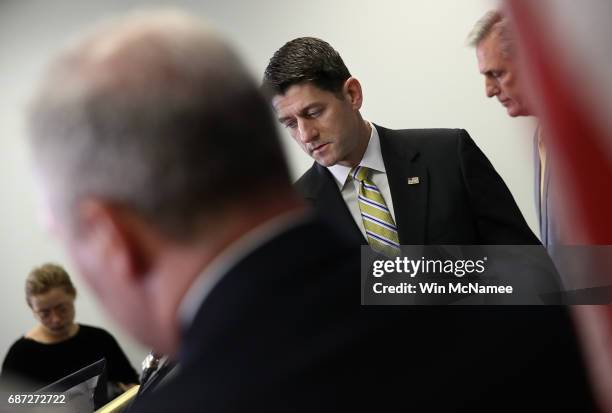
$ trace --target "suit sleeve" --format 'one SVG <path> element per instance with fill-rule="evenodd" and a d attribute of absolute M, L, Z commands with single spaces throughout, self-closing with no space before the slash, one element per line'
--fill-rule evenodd
<path fill-rule="evenodd" d="M 528 226 L 507 186 L 485 155 L 477 146 L 465 130 L 459 130 L 458 149 L 457 147 L 462 177 L 469 197 L 481 244 L 486 245 L 542 245 Z"/>

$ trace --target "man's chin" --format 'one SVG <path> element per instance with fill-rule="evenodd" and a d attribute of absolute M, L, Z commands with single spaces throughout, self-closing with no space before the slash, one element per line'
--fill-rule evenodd
<path fill-rule="evenodd" d="M 521 107 L 512 106 L 508 106 L 510 107 L 507 107 L 507 114 L 511 117 L 531 116 L 531 113 L 527 110 Z"/>
<path fill-rule="evenodd" d="M 322 166 L 327 167 L 328 167 L 332 166 L 336 164 L 335 160 L 326 158 L 315 158 L 315 161 Z"/>
<path fill-rule="evenodd" d="M 520 116 L 520 112 L 515 108 L 511 107 L 508 107 L 507 110 L 507 114 L 511 117 L 515 117 Z"/>

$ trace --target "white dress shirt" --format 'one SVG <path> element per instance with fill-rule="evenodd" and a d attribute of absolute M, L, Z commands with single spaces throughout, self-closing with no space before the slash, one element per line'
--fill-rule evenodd
<path fill-rule="evenodd" d="M 391 199 L 391 195 L 385 167 L 382 156 L 380 146 L 380 139 L 377 131 L 374 125 L 370 123 L 371 131 L 367 148 L 361 161 L 359 166 L 366 167 L 372 170 L 371 179 L 380 190 L 387 206 L 395 222 L 394 206 Z M 352 216 L 365 238 L 367 239 L 358 203 L 359 183 L 353 179 L 349 177 L 350 167 L 337 164 L 327 168 L 333 175 Z"/>

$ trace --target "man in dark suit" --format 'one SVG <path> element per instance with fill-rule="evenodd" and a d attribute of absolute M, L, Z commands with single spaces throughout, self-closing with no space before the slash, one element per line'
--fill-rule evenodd
<path fill-rule="evenodd" d="M 379 191 L 389 212 L 385 225 L 395 229 L 398 235 L 389 234 L 389 243 L 412 244 L 540 244 L 525 222 L 507 187 L 487 159 L 464 130 L 427 129 L 423 130 L 390 130 L 364 120 L 359 111 L 363 101 L 361 85 L 350 73 L 339 54 L 328 43 L 316 38 L 304 37 L 288 42 L 274 54 L 264 74 L 264 89 L 270 97 L 279 121 L 288 129 L 294 139 L 316 162 L 296 183 L 298 190 L 351 238 L 365 244 L 367 240 L 376 250 L 379 235 L 363 212 L 360 179 L 354 179 L 351 172 L 358 167 L 365 167 L 370 171 L 371 181 L 368 185 Z"/>
<path fill-rule="evenodd" d="M 294 301 L 301 305 L 300 311 L 325 311 L 316 302 L 326 279 L 349 273 L 358 289 L 358 250 L 338 242 L 328 248 L 326 242 L 334 240 L 334 231 L 310 216 L 298 195 L 294 193 L 285 161 L 268 107 L 238 58 L 208 27 L 181 13 L 162 12 L 136 15 L 102 26 L 54 60 L 32 105 L 30 118 L 32 146 L 52 222 L 83 276 L 115 319 L 138 339 L 157 352 L 178 358 L 180 368 L 175 379 L 189 382 L 193 367 L 202 374 L 202 384 L 221 376 L 198 363 L 199 358 L 219 358 L 227 368 L 249 372 L 247 363 L 269 363 L 275 353 L 257 354 L 254 342 L 281 345 L 269 335 L 273 324 L 314 352 L 316 337 L 302 330 L 297 321 L 278 317 Z M 181 396 L 169 398 L 179 411 L 196 411 L 193 400 L 180 390 Z M 320 244 L 319 250 L 305 255 L 304 245 Z M 295 298 L 310 295 L 311 310 L 306 303 Z M 313 322 L 310 328 L 319 332 L 321 325 Z M 230 400 L 227 391 L 215 396 Z M 358 290 L 353 301 L 358 304 Z"/>
<path fill-rule="evenodd" d="M 175 357 L 181 366 L 167 382 L 139 398 L 131 409 L 135 412 L 264 411 L 274 412 L 401 411 L 488 411 L 520 406 L 535 397 L 534 407 L 572 406 L 583 412 L 591 408 L 573 336 L 562 313 L 540 312 L 524 323 L 527 310 L 507 311 L 493 318 L 488 312 L 420 308 L 360 307 L 360 249 L 327 223 L 310 214 L 293 190 L 269 109 L 239 60 L 210 29 L 182 14 L 164 12 L 138 15 L 100 28 L 60 56 L 50 70 L 31 108 L 32 146 L 53 222 L 81 273 L 114 318 L 153 351 Z M 561 374 L 554 369 L 560 355 L 565 361 Z M 530 340 L 513 339 L 517 333 L 530 336 Z"/>

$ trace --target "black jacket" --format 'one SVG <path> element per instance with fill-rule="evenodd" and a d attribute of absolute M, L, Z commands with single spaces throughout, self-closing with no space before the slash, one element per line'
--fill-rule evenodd
<path fill-rule="evenodd" d="M 469 245 L 539 245 L 539 241 L 529 228 L 505 183 L 465 130 L 453 129 L 427 129 L 391 130 L 375 125 L 379 134 L 382 155 L 389 183 L 400 243 L 404 245 L 441 245 L 446 244 Z M 349 212 L 332 174 L 325 168 L 316 163 L 296 182 L 296 189 L 319 210 L 323 216 L 344 232 L 349 238 L 362 244 L 367 243 Z M 408 185 L 408 178 L 419 177 L 419 184 Z"/>
<path fill-rule="evenodd" d="M 338 235 L 328 224 L 315 220 L 285 232 L 257 249 L 232 268 L 213 289 L 199 310 L 191 327 L 184 334 L 178 374 L 165 385 L 141 398 L 130 412 L 294 412 L 395 411 L 418 412 L 569 411 L 590 412 L 593 407 L 577 345 L 566 309 L 562 307 L 533 308 L 525 307 L 373 307 L 360 305 L 359 248 Z"/>

